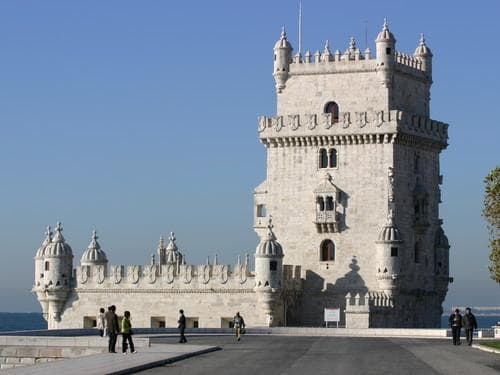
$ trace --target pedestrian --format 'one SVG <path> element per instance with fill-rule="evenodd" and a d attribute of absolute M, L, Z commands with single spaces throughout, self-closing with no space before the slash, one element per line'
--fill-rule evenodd
<path fill-rule="evenodd" d="M 133 342 L 132 337 L 133 332 L 132 331 L 132 326 L 130 320 L 130 312 L 125 310 L 124 315 L 124 316 L 121 323 L 122 343 L 122 353 L 125 355 L 127 352 L 127 342 L 128 340 L 128 345 L 132 354 L 136 353 Z"/>
<path fill-rule="evenodd" d="M 118 318 L 116 314 L 116 307 L 113 305 L 108 307 L 108 311 L 105 313 L 106 329 L 109 336 L 108 347 L 108 353 L 116 353 L 116 346 L 117 336 L 119 333 L 119 329 Z"/>
<path fill-rule="evenodd" d="M 474 328 L 475 329 L 477 329 L 477 321 L 475 317 L 472 313 L 470 307 L 467 307 L 464 315 L 462 319 L 463 326 L 465 331 L 467 343 L 470 347 L 472 345 Z"/>
<path fill-rule="evenodd" d="M 178 326 L 180 333 L 180 339 L 179 343 L 185 343 L 187 342 L 186 338 L 184 334 L 186 326 L 186 318 L 184 314 L 184 312 L 181 308 L 181 310 L 179 310 L 180 316 L 178 322 Z"/>
<path fill-rule="evenodd" d="M 235 334 L 238 342 L 241 338 L 241 334 L 243 334 L 245 330 L 245 323 L 243 317 L 239 314 L 241 313 L 237 312 L 233 319 L 233 325 L 235 330 Z"/>
<path fill-rule="evenodd" d="M 453 345 L 461 345 L 460 338 L 460 334 L 462 326 L 462 317 L 460 313 L 460 310 L 457 308 L 454 313 L 450 315 L 449 319 L 449 323 L 451 327 L 452 331 L 453 341 Z"/>
<path fill-rule="evenodd" d="M 99 331 L 99 333 L 100 337 L 104 337 L 105 333 L 105 312 L 104 308 L 101 307 L 98 315 L 97 318 L 96 326 Z"/>

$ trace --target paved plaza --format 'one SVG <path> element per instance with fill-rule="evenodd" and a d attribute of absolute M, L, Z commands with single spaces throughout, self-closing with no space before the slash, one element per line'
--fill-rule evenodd
<path fill-rule="evenodd" d="M 223 350 L 199 356 L 142 372 L 147 375 L 164 374 L 174 375 L 179 374 L 215 374 L 219 375 L 228 374 L 301 374 L 343 374 L 399 374 L 448 374 L 459 375 L 500 374 L 500 355 L 488 353 L 463 345 L 456 347 L 452 345 L 450 340 L 432 339 L 355 338 L 324 337 L 259 336 L 246 336 L 238 343 L 230 336 L 200 336 L 188 337 L 189 344 L 220 346 Z M 159 343 L 176 343 L 177 337 L 153 339 Z"/>

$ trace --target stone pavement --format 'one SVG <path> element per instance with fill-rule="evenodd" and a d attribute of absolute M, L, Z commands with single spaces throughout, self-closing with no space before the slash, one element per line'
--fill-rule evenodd
<path fill-rule="evenodd" d="M 210 374 L 267 375 L 303 375 L 308 374 L 321 375 L 325 374 L 358 375 L 362 374 L 399 375 L 411 374 L 416 375 L 500 375 L 500 355 L 483 352 L 465 345 L 453 346 L 450 339 L 437 339 L 333 337 L 253 336 L 245 335 L 239 343 L 231 336 L 189 336 L 188 341 L 193 344 L 220 346 L 223 350 L 207 355 L 198 356 L 187 361 L 183 361 L 148 370 L 140 373 L 146 375 L 157 375 L 161 374 L 176 375 L 186 374 L 193 375 Z M 152 338 L 152 342 L 160 342 L 165 343 L 174 342 L 177 338 Z"/>
<path fill-rule="evenodd" d="M 98 354 L 82 357 L 63 360 L 30 366 L 11 369 L 1 370 L 2 375 L 14 374 L 19 375 L 51 375 L 55 374 L 88 375 L 107 375 L 128 374 L 188 358 L 194 356 L 220 350 L 217 346 L 197 345 L 163 344 L 158 344 L 145 348 L 138 348 L 139 353 L 123 355 L 122 353 L 112 354 Z"/>

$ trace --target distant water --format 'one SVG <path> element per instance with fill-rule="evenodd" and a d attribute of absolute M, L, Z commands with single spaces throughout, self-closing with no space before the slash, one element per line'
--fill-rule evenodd
<path fill-rule="evenodd" d="M 490 328 L 496 324 L 498 322 L 500 322 L 500 315 L 488 316 L 480 316 L 476 315 L 475 314 L 479 329 L 480 328 Z M 443 315 L 441 318 L 441 327 L 444 328 L 448 328 L 449 326 L 448 322 L 449 316 L 450 315 Z"/>
<path fill-rule="evenodd" d="M 32 330 L 47 329 L 47 324 L 40 313 L 6 313 L 0 312 L 0 332 L 5 331 Z"/>

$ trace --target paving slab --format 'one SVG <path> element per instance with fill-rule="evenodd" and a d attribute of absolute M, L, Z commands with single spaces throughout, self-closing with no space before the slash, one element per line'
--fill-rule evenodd
<path fill-rule="evenodd" d="M 83 375 L 115 375 L 128 374 L 181 360 L 198 355 L 220 350 L 218 346 L 198 345 L 186 345 L 156 344 L 146 348 L 141 348 L 139 352 L 135 354 L 98 354 L 82 357 L 62 360 L 46 363 L 23 367 L 1 370 L 0 375 L 14 374 L 19 375 L 47 375 L 60 374 Z"/>

